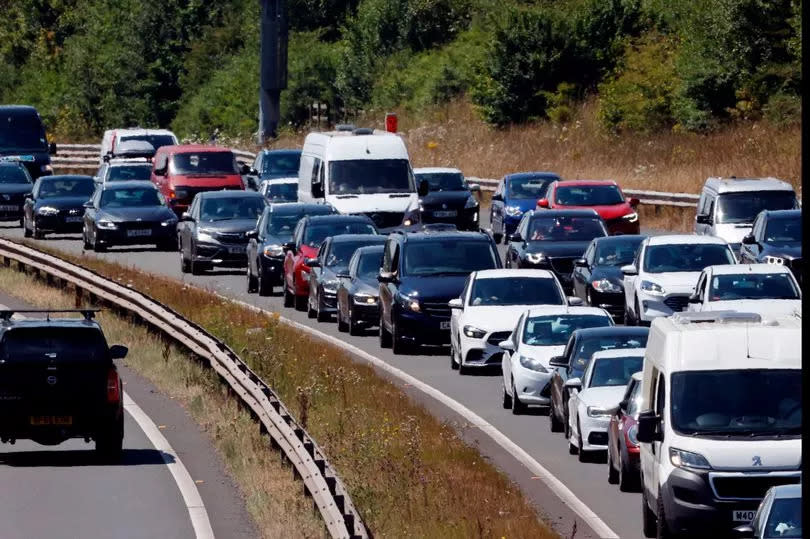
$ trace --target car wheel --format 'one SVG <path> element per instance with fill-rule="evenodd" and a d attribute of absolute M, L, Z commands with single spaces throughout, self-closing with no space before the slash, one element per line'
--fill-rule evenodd
<path fill-rule="evenodd" d="M 287 308 L 293 307 L 294 303 L 294 297 L 285 283 L 283 286 L 283 306 Z"/>
<path fill-rule="evenodd" d="M 503 399 L 503 408 L 506 409 L 511 409 L 512 407 L 512 397 L 508 394 L 506 390 L 505 385 L 502 385 Z"/>
<path fill-rule="evenodd" d="M 19 222 L 21 227 L 25 228 L 25 222 L 24 218 L 21 218 Z"/>
<path fill-rule="evenodd" d="M 500 233 L 494 233 L 493 231 L 493 240 L 494 240 L 496 244 L 500 245 L 502 241 L 503 237 L 504 236 Z"/>
<path fill-rule="evenodd" d="M 107 429 L 97 434 L 95 440 L 95 447 L 96 455 L 104 462 L 112 463 L 120 461 L 123 446 L 124 428 L 123 413 L 117 421 Z"/>
<path fill-rule="evenodd" d="M 549 410 L 550 426 L 550 431 L 554 433 L 561 432 L 565 429 L 562 423 L 558 418 L 552 401 L 552 405 Z"/>
<path fill-rule="evenodd" d="M 249 262 L 246 270 L 247 284 L 247 293 L 254 293 L 258 290 L 257 278 L 252 275 L 250 268 Z"/>
<path fill-rule="evenodd" d="M 345 321 L 342 315 L 342 311 L 339 301 L 338 303 L 338 307 L 336 316 L 337 320 L 337 325 L 338 331 L 344 333 L 348 332 L 349 328 L 348 324 Z"/>
<path fill-rule="evenodd" d="M 578 457 L 578 462 L 588 462 L 588 456 L 586 452 L 583 448 L 583 443 L 581 425 L 578 418 L 577 423 L 578 431 L 577 435 Z"/>
<path fill-rule="evenodd" d="M 349 306 L 348 313 L 348 320 L 349 334 L 353 336 L 359 336 L 361 333 L 361 327 L 354 314 L 354 313 Z"/>
<path fill-rule="evenodd" d="M 513 379 L 511 388 L 512 390 L 512 415 L 519 415 L 525 412 L 526 405 L 519 400 L 518 394 L 514 385 L 514 381 Z"/>
<path fill-rule="evenodd" d="M 86 229 L 83 229 L 82 237 L 83 239 L 83 250 L 91 250 L 92 247 L 88 239 Z"/>
<path fill-rule="evenodd" d="M 270 281 L 265 274 L 261 266 L 257 266 L 257 271 L 258 273 L 256 278 L 257 282 L 257 291 L 259 296 L 266 297 L 272 295 L 273 291 L 273 286 Z"/>
<path fill-rule="evenodd" d="M 317 315 L 315 308 L 312 306 L 311 297 L 307 296 L 307 317 L 310 319 L 316 318 L 316 313 Z"/>
<path fill-rule="evenodd" d="M 658 494 L 656 517 L 657 529 L 657 533 L 656 537 L 659 539 L 669 539 L 677 537 L 678 535 L 668 528 L 665 515 L 663 500 L 660 490 Z"/>
<path fill-rule="evenodd" d="M 392 319 L 392 327 L 391 336 L 392 346 L 392 350 L 395 355 L 406 354 L 409 350 L 409 344 L 402 336 L 400 331 L 398 331 L 396 321 Z"/>
<path fill-rule="evenodd" d="M 381 348 L 388 348 L 392 346 L 392 338 L 391 333 L 386 330 L 384 324 L 383 326 L 382 313 L 381 316 L 379 330 L 379 341 Z"/>
<path fill-rule="evenodd" d="M 32 236 L 32 232 L 28 227 L 25 219 L 23 219 L 23 230 L 24 236 L 25 238 L 29 238 Z"/>
<path fill-rule="evenodd" d="M 108 247 L 102 244 L 98 241 L 97 237 L 94 236 L 92 244 L 93 251 L 97 253 L 101 253 L 106 251 Z"/>
<path fill-rule="evenodd" d="M 36 225 L 36 224 L 35 220 L 32 224 L 32 228 L 33 234 L 34 239 L 44 239 L 45 235 L 44 233 L 40 231 Z"/>
<path fill-rule="evenodd" d="M 295 309 L 302 312 L 307 310 L 308 306 L 308 296 L 303 295 L 299 296 L 300 295 L 295 294 L 295 281 L 293 281 L 293 285 L 294 305 Z"/>
<path fill-rule="evenodd" d="M 642 486 L 642 515 L 643 535 L 648 538 L 655 538 L 657 535 L 657 527 L 656 517 L 652 510 L 650 509 L 645 491 Z"/>
<path fill-rule="evenodd" d="M 323 303 L 321 294 L 317 294 L 316 298 L 316 320 L 319 322 L 328 322 L 331 317 L 329 313 L 325 311 L 325 307 Z"/>
<path fill-rule="evenodd" d="M 620 491 L 625 492 L 631 492 L 638 489 L 639 478 L 638 473 L 633 473 L 636 471 L 629 467 L 629 463 L 626 462 L 626 459 L 622 459 L 620 453 L 619 457 L 620 465 L 618 471 L 618 482 Z"/>
<path fill-rule="evenodd" d="M 614 466 L 612 453 L 609 444 L 607 453 L 608 475 L 608 484 L 617 484 L 619 480 L 619 473 Z"/>
<path fill-rule="evenodd" d="M 568 440 L 568 451 L 570 455 L 576 455 L 578 452 L 578 448 L 575 444 L 573 438 L 573 436 L 569 435 Z"/>
<path fill-rule="evenodd" d="M 470 370 L 470 368 L 464 365 L 463 360 L 463 359 L 459 354 L 458 363 L 458 371 L 459 375 L 468 375 Z"/>
<path fill-rule="evenodd" d="M 190 269 L 192 274 L 198 276 L 204 274 L 206 269 L 202 262 L 195 262 L 193 258 L 194 257 L 193 250 L 190 255 Z"/>
<path fill-rule="evenodd" d="M 164 252 L 172 252 L 176 250 L 176 242 L 169 240 L 167 241 L 162 241 L 156 245 L 156 250 Z"/>
<path fill-rule="evenodd" d="M 451 370 L 456 370 L 459 368 L 459 364 L 456 361 L 455 355 L 455 351 L 454 347 L 451 342 L 450 349 L 450 364 Z"/>
<path fill-rule="evenodd" d="M 185 256 L 182 249 L 180 249 L 179 254 L 180 252 L 181 272 L 181 273 L 186 274 L 190 273 L 191 269 L 190 266 L 190 262 Z"/>

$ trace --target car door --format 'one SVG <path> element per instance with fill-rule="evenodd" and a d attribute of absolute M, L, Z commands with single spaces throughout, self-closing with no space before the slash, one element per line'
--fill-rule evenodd
<path fill-rule="evenodd" d="M 395 289 L 393 283 L 387 282 L 380 282 L 379 287 L 379 295 L 381 322 L 390 325 L 393 296 Z M 394 259 L 398 249 L 398 244 L 394 239 L 390 239 L 385 243 L 382 266 L 380 270 L 381 273 L 393 273 L 394 269 Z"/>
<path fill-rule="evenodd" d="M 303 233 L 307 220 L 302 218 L 298 222 L 293 232 L 292 249 L 286 252 L 284 262 L 284 274 L 287 288 L 290 290 L 294 290 L 293 285 L 295 262 L 295 256 L 300 247 L 302 241 Z"/>
<path fill-rule="evenodd" d="M 579 394 L 587 388 L 590 382 L 591 375 L 595 361 L 589 361 L 588 365 L 585 370 L 581 378 L 581 383 L 580 390 L 574 389 L 570 390 L 568 406 L 569 414 L 569 426 L 572 436 L 572 440 L 579 436 L 578 425 L 578 409 Z"/>
<path fill-rule="evenodd" d="M 328 254 L 331 248 L 332 242 L 332 237 L 328 238 L 321 244 L 315 257 L 318 261 L 320 265 L 310 268 L 310 283 L 309 287 L 310 295 L 313 300 L 313 306 L 317 305 L 319 291 L 321 278 Z"/>
<path fill-rule="evenodd" d="M 94 242 L 96 238 L 96 224 L 97 214 L 99 210 L 101 198 L 104 189 L 98 188 L 94 193 L 89 202 L 91 205 L 85 208 L 84 216 L 83 217 L 85 232 L 85 239 L 90 239 L 91 237 Z"/>
<path fill-rule="evenodd" d="M 509 338 L 513 342 L 515 350 L 513 351 L 504 350 L 502 357 L 502 370 L 503 386 L 508 394 L 510 394 L 514 399 L 514 395 L 511 395 L 512 377 L 512 365 L 516 357 L 519 357 L 520 337 L 522 334 L 522 328 L 525 317 L 525 312 L 519 319 L 512 333 Z"/>
<path fill-rule="evenodd" d="M 179 223 L 183 225 L 180 233 L 181 243 L 181 250 L 185 253 L 187 253 L 189 260 L 193 255 L 193 248 L 194 224 L 199 215 L 199 197 L 195 197 L 188 212 L 189 215 L 192 220 L 182 221 Z"/>
<path fill-rule="evenodd" d="M 591 241 L 583 256 L 586 262 L 586 266 L 575 266 L 573 270 L 573 274 L 574 294 L 585 301 L 587 298 L 587 288 L 589 285 L 593 266 L 595 258 L 594 254 L 596 249 L 595 242 Z"/>
<path fill-rule="evenodd" d="M 554 372 L 552 373 L 551 398 L 559 407 L 559 411 L 562 412 L 563 406 L 563 385 L 567 377 L 567 371 L 568 367 L 554 367 Z M 570 362 L 572 351 L 576 348 L 577 342 L 576 344 L 577 339 L 575 335 L 572 335 L 569 339 L 565 349 L 562 355 L 566 362 Z"/>
<path fill-rule="evenodd" d="M 660 432 L 665 432 L 664 425 L 666 421 L 665 413 L 666 391 L 666 386 L 664 374 L 659 371 L 655 389 L 655 398 L 654 407 L 655 413 L 660 419 Z M 657 497 L 658 488 L 660 484 L 659 471 L 661 467 L 661 462 L 665 457 L 661 452 L 662 441 L 653 441 L 651 444 L 652 459 L 653 463 L 650 488 L 653 495 Z"/>
<path fill-rule="evenodd" d="M 466 279 L 464 287 L 459 297 L 462 305 L 462 309 L 451 309 L 451 319 L 450 324 L 451 338 L 451 342 L 456 343 L 456 351 L 461 353 L 460 338 L 461 325 L 464 320 L 464 309 L 467 305 L 467 299 L 477 272 L 474 272 Z"/>
<path fill-rule="evenodd" d="M 636 275 L 623 275 L 623 283 L 625 298 L 625 303 L 626 309 L 631 310 L 637 318 L 640 314 L 635 312 L 635 297 L 636 293 L 635 288 L 635 284 L 638 279 L 638 275 L 641 271 L 642 266 L 647 244 L 647 240 L 644 240 L 636 253 L 635 258 L 632 264 L 636 269 Z"/>
<path fill-rule="evenodd" d="M 263 212 L 263 213 L 256 225 L 256 237 L 249 240 L 246 249 L 246 253 L 249 273 L 253 275 L 258 275 L 259 265 L 258 261 L 259 253 L 259 245 L 264 241 L 264 231 L 266 227 L 266 223 L 269 218 L 268 212 Z"/>
<path fill-rule="evenodd" d="M 42 181 L 41 179 L 36 179 L 31 195 L 27 197 L 24 202 L 24 219 L 30 223 L 33 228 L 33 210 L 40 188 Z"/>

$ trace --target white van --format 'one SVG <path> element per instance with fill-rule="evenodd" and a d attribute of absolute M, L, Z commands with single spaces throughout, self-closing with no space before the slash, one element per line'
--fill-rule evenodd
<path fill-rule="evenodd" d="M 109 129 L 104 132 L 101 145 L 100 156 L 100 162 L 103 162 L 105 156 L 112 156 L 118 153 L 118 147 L 121 142 L 130 141 L 145 141 L 152 145 L 156 150 L 162 146 L 179 144 L 178 139 L 174 132 L 164 129 L 146 129 L 137 127 L 127 128 Z"/>
<path fill-rule="evenodd" d="M 408 153 L 402 138 L 396 134 L 370 129 L 356 129 L 307 134 L 302 152 L 298 178 L 298 202 L 328 202 L 342 214 L 364 214 L 370 216 L 379 229 L 400 226 L 407 208 L 417 203 L 417 192 Z"/>
<path fill-rule="evenodd" d="M 763 210 L 775 210 L 794 209 L 799 207 L 794 189 L 789 183 L 775 178 L 730 178 L 710 177 L 706 181 L 700 195 L 695 222 L 695 234 L 718 236 L 730 244 L 735 256 L 739 256 L 742 238 L 751 232 L 753 223 L 757 215 Z"/>
<path fill-rule="evenodd" d="M 757 314 L 726 311 L 702 313 L 682 313 L 653 320 L 646 348 L 643 371 L 643 384 L 637 436 L 640 443 L 643 525 L 645 537 L 668 537 L 682 533 L 726 535 L 735 527 L 751 521 L 759 503 L 769 487 L 801 482 L 801 319 L 796 315 L 765 320 Z"/>

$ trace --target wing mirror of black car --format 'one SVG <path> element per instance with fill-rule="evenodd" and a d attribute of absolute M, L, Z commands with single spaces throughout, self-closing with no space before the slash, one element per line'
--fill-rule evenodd
<path fill-rule="evenodd" d="M 732 531 L 733 532 L 732 536 L 739 538 L 754 538 L 754 530 L 751 524 L 746 524 L 734 528 Z"/>
<path fill-rule="evenodd" d="M 513 243 L 518 243 L 523 242 L 523 238 L 519 232 L 515 232 L 515 233 L 508 235 L 508 240 Z"/>
<path fill-rule="evenodd" d="M 258 231 L 256 230 L 251 230 L 245 233 L 247 234 L 245 235 L 247 239 L 256 239 L 258 236 Z"/>
<path fill-rule="evenodd" d="M 194 220 L 190 213 L 186 212 L 183 212 L 180 218 L 180 221 L 189 222 L 193 222 Z"/>
<path fill-rule="evenodd" d="M 452 309 L 456 309 L 463 310 L 463 303 L 461 299 L 459 298 L 453 298 L 455 299 L 451 299 L 448 303 L 448 306 Z"/>
<path fill-rule="evenodd" d="M 565 368 L 569 366 L 566 360 L 565 356 L 556 356 L 551 358 L 550 357 L 549 365 L 552 367 L 560 367 Z"/>
<path fill-rule="evenodd" d="M 637 437 L 638 441 L 642 443 L 650 443 L 663 440 L 663 436 L 660 431 L 661 419 L 653 410 L 648 410 L 640 413 L 638 418 Z"/>
<path fill-rule="evenodd" d="M 500 194 L 493 194 L 491 198 L 491 200 L 496 201 L 502 201 L 504 200 L 502 195 Z"/>
<path fill-rule="evenodd" d="M 696 222 L 699 224 L 711 225 L 712 223 L 712 219 L 710 215 L 708 214 L 697 214 L 696 217 Z"/>
<path fill-rule="evenodd" d="M 114 345 L 109 348 L 109 352 L 111 359 L 123 359 L 127 356 L 128 352 L 128 347 L 121 345 Z"/>
<path fill-rule="evenodd" d="M 387 272 L 381 271 L 378 275 L 377 280 L 382 283 L 390 283 L 395 282 L 396 278 L 394 272 Z"/>
<path fill-rule="evenodd" d="M 585 258 L 579 258 L 574 261 L 574 266 L 577 267 L 586 267 L 588 266 L 587 261 Z"/>
<path fill-rule="evenodd" d="M 316 258 L 308 258 L 305 260 L 305 264 L 311 268 L 320 267 L 320 261 Z"/>
<path fill-rule="evenodd" d="M 48 153 L 51 155 L 55 155 L 57 152 L 57 146 L 55 142 L 51 142 L 49 145 L 48 149 Z"/>
<path fill-rule="evenodd" d="M 426 180 L 421 180 L 419 183 L 417 191 L 419 197 L 423 197 L 427 195 L 428 194 L 430 189 L 429 182 Z"/>
<path fill-rule="evenodd" d="M 756 239 L 753 234 L 748 234 L 742 238 L 742 243 L 748 245 L 752 245 L 757 243 Z"/>

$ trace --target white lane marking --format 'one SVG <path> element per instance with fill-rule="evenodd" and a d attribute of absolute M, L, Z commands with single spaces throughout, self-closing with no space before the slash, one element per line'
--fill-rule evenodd
<path fill-rule="evenodd" d="M 209 289 L 202 289 L 216 295 L 221 298 L 253 310 L 269 314 L 279 315 L 279 321 L 328 342 L 364 359 L 434 398 L 460 415 L 491 438 L 499 445 L 525 466 L 549 488 L 558 498 L 591 527 L 598 536 L 605 539 L 619 539 L 618 535 L 566 486 L 547 469 L 499 430 L 467 407 L 426 383 L 353 345 L 315 329 L 282 316 L 278 312 L 266 310 L 240 300 L 234 299 Z"/>
<path fill-rule="evenodd" d="M 194 481 L 186 468 L 168 441 L 163 435 L 155 424 L 148 416 L 132 399 L 129 394 L 124 392 L 124 408 L 137 423 L 154 447 L 160 451 L 162 459 L 173 477 L 185 503 L 197 539 L 214 539 L 214 535 L 205 506 Z"/>

